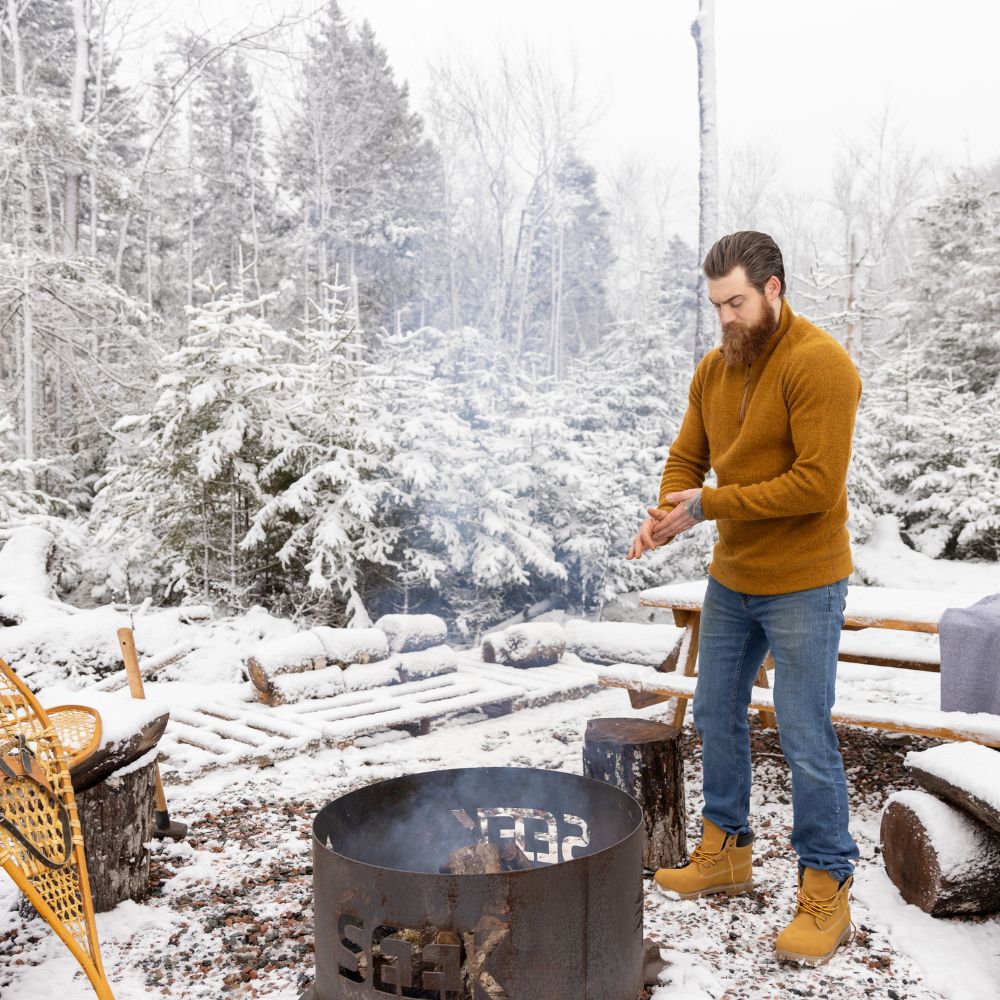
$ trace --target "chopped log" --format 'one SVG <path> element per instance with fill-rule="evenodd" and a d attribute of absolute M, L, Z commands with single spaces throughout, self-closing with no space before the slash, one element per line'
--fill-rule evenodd
<path fill-rule="evenodd" d="M 327 665 L 338 665 L 342 667 L 359 663 L 369 663 L 384 660 L 389 654 L 388 642 L 385 633 L 375 628 L 360 629 L 317 626 L 310 631 L 320 639 L 323 648 Z"/>
<path fill-rule="evenodd" d="M 566 648 L 583 660 L 600 664 L 631 663 L 654 667 L 659 670 L 672 670 L 676 662 L 676 654 L 672 665 L 669 658 L 683 637 L 683 630 L 672 625 L 613 622 L 596 622 L 574 619 L 565 624 Z"/>
<path fill-rule="evenodd" d="M 111 732 L 94 753 L 70 771 L 73 788 L 77 795 L 103 781 L 115 772 L 126 767 L 146 754 L 157 745 L 165 730 L 169 719 L 169 713 L 163 712 L 136 731 Z"/>
<path fill-rule="evenodd" d="M 375 663 L 353 664 L 345 668 L 335 665 L 316 670 L 274 677 L 266 691 L 258 690 L 258 699 L 268 705 L 292 704 L 306 700 L 330 697 L 352 690 L 364 690 L 384 685 L 395 684 L 400 681 L 399 672 L 389 660 Z"/>
<path fill-rule="evenodd" d="M 96 912 L 107 912 L 126 899 L 140 901 L 147 896 L 149 887 L 150 855 L 145 845 L 152 841 L 154 825 L 155 757 L 151 752 L 145 759 L 74 795 L 84 841 L 93 904 Z"/>
<path fill-rule="evenodd" d="M 941 745 L 922 751 L 912 751 L 907 754 L 905 763 L 915 780 L 930 792 L 960 808 L 1000 833 L 1000 753 L 991 748 L 975 743 L 961 742 Z"/>
<path fill-rule="evenodd" d="M 442 644 L 421 650 L 390 655 L 385 662 L 398 670 L 400 681 L 417 680 L 457 672 L 458 659 L 451 647 Z"/>
<path fill-rule="evenodd" d="M 284 638 L 271 640 L 258 646 L 247 661 L 246 668 L 251 680 L 258 690 L 268 696 L 272 693 L 275 679 L 280 676 L 321 669 L 326 665 L 326 653 L 319 635 L 311 630 Z"/>
<path fill-rule="evenodd" d="M 444 643 L 447 636 L 447 626 L 444 620 L 435 615 L 429 614 L 412 615 L 406 614 L 387 614 L 376 620 L 374 627 L 386 635 L 389 653 L 404 653 L 424 650 Z"/>
<path fill-rule="evenodd" d="M 613 785 L 633 796 L 642 807 L 645 828 L 643 866 L 651 870 L 675 866 L 686 857 L 686 817 L 683 763 L 679 742 L 679 730 L 660 722 L 631 718 L 590 719 L 586 728 L 583 751 L 583 774 Z"/>
<path fill-rule="evenodd" d="M 965 813 L 925 792 L 909 790 L 895 793 L 888 800 L 881 820 L 881 848 L 887 873 L 905 901 L 936 917 L 960 914 L 988 914 L 1000 911 L 1000 834 Z"/>
<path fill-rule="evenodd" d="M 485 662 L 496 663 L 523 668 L 528 668 L 553 664 L 559 661 L 566 648 L 565 635 L 561 626 L 550 621 L 530 624 L 515 625 L 501 631 L 486 636 L 482 641 L 482 657 Z"/>
<path fill-rule="evenodd" d="M 442 874 L 498 874 L 504 871 L 499 852 L 497 846 L 491 843 L 462 847 L 450 852 L 446 864 L 440 868 Z"/>

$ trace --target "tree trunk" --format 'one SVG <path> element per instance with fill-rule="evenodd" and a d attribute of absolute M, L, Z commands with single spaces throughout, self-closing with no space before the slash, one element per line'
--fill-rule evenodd
<path fill-rule="evenodd" d="M 135 770 L 113 776 L 85 791 L 77 794 L 75 798 L 83 835 L 93 903 L 96 912 L 107 912 L 125 899 L 142 900 L 148 895 L 150 856 L 145 845 L 152 839 L 154 824 L 155 762 L 151 760 L 148 764 Z"/>
<path fill-rule="evenodd" d="M 645 827 L 643 866 L 648 869 L 672 867 L 686 858 L 686 814 L 682 756 L 680 751 L 678 730 L 663 723 L 633 718 L 606 718 L 588 720 L 583 749 L 583 774 L 613 785 L 633 796 L 642 807 Z"/>
<path fill-rule="evenodd" d="M 881 824 L 881 846 L 887 873 L 905 901 L 936 917 L 958 914 L 986 914 L 1000 911 L 1000 834 L 924 791 L 904 791 L 891 796 L 883 813 Z"/>
<path fill-rule="evenodd" d="M 699 261 L 697 319 L 694 349 L 694 364 L 713 346 L 713 313 L 707 298 L 707 280 L 700 266 L 717 236 L 718 222 L 718 145 L 716 116 L 714 21 L 714 0 L 699 0 L 699 15 L 690 27 L 696 43 L 698 59 L 698 84 L 700 131 L 699 203 Z"/>
<path fill-rule="evenodd" d="M 75 46 L 75 56 L 70 103 L 70 120 L 78 125 L 84 121 L 84 102 L 89 75 L 90 53 L 89 26 L 90 21 L 89 0 L 73 0 L 73 11 Z M 79 209 L 81 170 L 74 166 L 69 169 L 66 176 L 64 198 L 63 254 L 67 256 L 76 255 L 78 243 Z"/>

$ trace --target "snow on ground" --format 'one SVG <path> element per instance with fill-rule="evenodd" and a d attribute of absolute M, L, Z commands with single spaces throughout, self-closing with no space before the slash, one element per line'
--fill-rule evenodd
<path fill-rule="evenodd" d="M 208 771 L 187 784 L 167 784 L 171 813 L 192 828 L 184 844 L 154 845 L 152 896 L 143 904 L 127 903 L 97 918 L 105 964 L 118 999 L 239 997 L 296 1000 L 313 973 L 310 821 L 320 806 L 352 788 L 410 772 L 459 766 L 531 766 L 581 772 L 582 737 L 588 718 L 632 714 L 624 691 L 607 690 L 493 719 L 471 716 L 442 724 L 423 737 L 370 738 L 365 746 L 320 751 L 261 767 L 259 762 Z M 903 761 L 908 752 L 930 746 L 929 741 L 855 729 L 840 730 L 853 807 L 852 828 L 862 853 L 854 890 L 855 942 L 824 967 L 809 970 L 774 962 L 772 940 L 793 910 L 796 865 L 788 843 L 791 815 L 788 777 L 776 735 L 753 722 L 755 782 L 751 817 L 757 833 L 755 891 L 746 897 L 684 901 L 670 899 L 647 883 L 645 934 L 663 943 L 667 964 L 651 1000 L 749 1000 L 807 995 L 842 1000 L 868 996 L 901 1000 L 991 1000 L 1000 994 L 1000 917 L 933 919 L 903 902 L 883 871 L 878 845 L 881 808 L 891 792 L 914 787 Z M 187 624 L 177 610 L 144 609 L 135 618 L 136 640 L 144 664 L 165 650 L 191 644 L 194 651 L 164 668 L 147 687 L 150 697 L 178 710 L 213 701 L 244 707 L 253 694 L 241 671 L 246 657 L 260 642 L 293 635 L 297 626 L 256 609 L 239 618 Z M 75 689 L 117 670 L 116 628 L 129 624 L 127 612 L 108 607 L 52 618 L 39 613 L 23 625 L 0 630 L 0 654 L 42 687 L 43 703 L 74 700 Z M 0 995 L 5 1000 L 89 1000 L 93 993 L 74 962 L 44 922 L 21 915 L 12 883 L 0 878 Z M 1000 590 L 1000 567 L 936 562 L 895 544 L 887 525 L 855 555 L 868 580 L 896 588 Z M 937 708 L 938 674 L 842 663 L 837 688 L 843 698 Z M 684 736 L 689 847 L 698 839 L 701 801 L 697 744 L 688 724 Z M 635 714 L 654 719 L 668 716 L 662 704 Z M 628 618 L 628 599 L 617 610 Z"/>

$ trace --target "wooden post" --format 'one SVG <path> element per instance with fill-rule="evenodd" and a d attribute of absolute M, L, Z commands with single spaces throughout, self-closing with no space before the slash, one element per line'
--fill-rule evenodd
<path fill-rule="evenodd" d="M 84 841 L 93 904 L 96 912 L 107 912 L 125 899 L 142 900 L 148 895 L 150 856 L 146 846 L 152 838 L 154 829 L 155 761 L 150 760 L 145 766 L 114 775 L 74 796 Z"/>
<path fill-rule="evenodd" d="M 583 749 L 583 774 L 609 783 L 632 795 L 642 807 L 645 829 L 643 864 L 648 869 L 672 867 L 686 858 L 686 819 L 683 765 L 677 729 L 660 722 L 630 718 L 607 718 L 588 720 Z"/>

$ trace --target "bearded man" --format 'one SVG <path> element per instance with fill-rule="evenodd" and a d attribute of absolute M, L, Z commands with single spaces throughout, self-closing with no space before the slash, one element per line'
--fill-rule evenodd
<path fill-rule="evenodd" d="M 701 619 L 694 722 L 703 746 L 703 837 L 686 867 L 656 871 L 656 884 L 687 899 L 722 891 L 732 896 L 752 889 L 751 766 L 747 712 L 754 680 L 769 648 L 775 661 L 773 692 L 781 745 L 792 776 L 793 817 L 792 846 L 799 860 L 796 914 L 774 943 L 777 957 L 815 964 L 825 962 L 850 935 L 849 893 L 858 849 L 849 831 L 847 789 L 838 740 L 831 721 L 839 641 L 852 562 L 848 532 L 846 479 L 861 382 L 854 364 L 839 342 L 788 307 L 782 253 L 770 236 L 746 230 L 719 239 L 703 261 L 709 295 L 720 317 L 723 344 L 702 358 L 691 381 L 687 411 L 663 471 L 658 506 L 649 511 L 626 557 L 639 558 L 704 520 L 716 520 L 719 538 L 713 554 Z M 710 467 L 716 471 L 717 487 L 702 486 Z"/>

